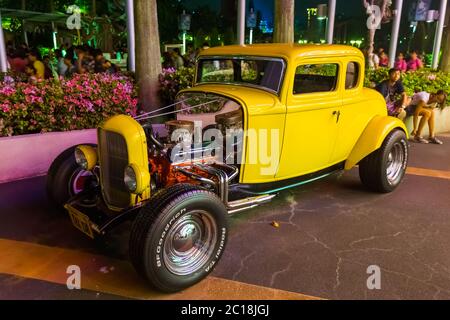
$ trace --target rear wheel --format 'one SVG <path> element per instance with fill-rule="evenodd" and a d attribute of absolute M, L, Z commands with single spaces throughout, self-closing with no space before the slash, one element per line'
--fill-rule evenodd
<path fill-rule="evenodd" d="M 137 271 L 154 287 L 165 292 L 176 292 L 191 286 L 205 278 L 216 266 L 225 248 L 228 230 L 227 217 L 227 211 L 224 205 L 216 195 L 196 186 L 182 184 L 164 190 L 155 195 L 137 216 L 132 228 L 130 238 L 130 258 Z"/>
<path fill-rule="evenodd" d="M 359 172 L 362 183 L 370 189 L 377 192 L 388 193 L 396 189 L 402 181 L 406 172 L 409 154 L 409 145 L 405 133 L 400 130 L 393 130 L 387 137 L 380 148 L 362 160 L 359 165 Z"/>

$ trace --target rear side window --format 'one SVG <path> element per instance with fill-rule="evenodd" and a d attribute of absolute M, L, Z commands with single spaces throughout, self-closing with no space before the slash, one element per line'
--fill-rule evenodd
<path fill-rule="evenodd" d="M 346 75 L 345 89 L 353 89 L 357 87 L 358 86 L 358 82 L 360 70 L 360 65 L 356 62 L 349 62 L 347 66 Z"/>
<path fill-rule="evenodd" d="M 297 67 L 295 77 L 293 94 L 297 94 L 315 93 L 322 92 L 328 92 L 336 90 L 338 75 L 339 68 L 338 64 L 310 64 L 306 65 L 301 65 Z"/>

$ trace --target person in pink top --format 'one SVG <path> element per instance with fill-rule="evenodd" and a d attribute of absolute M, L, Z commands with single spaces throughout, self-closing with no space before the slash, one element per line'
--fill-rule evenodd
<path fill-rule="evenodd" d="M 389 58 L 387 54 L 385 52 L 381 52 L 381 54 L 379 56 L 380 60 L 379 65 L 381 67 L 388 67 L 389 65 Z"/>
<path fill-rule="evenodd" d="M 413 51 L 412 51 L 410 55 L 410 59 L 407 63 L 407 70 L 410 71 L 415 71 L 423 67 L 423 63 L 422 62 L 418 57 L 417 52 Z"/>
<path fill-rule="evenodd" d="M 399 54 L 395 63 L 395 64 L 394 68 L 402 72 L 403 73 L 407 71 L 407 64 L 404 58 L 404 57 L 403 53 L 399 53 Z"/>

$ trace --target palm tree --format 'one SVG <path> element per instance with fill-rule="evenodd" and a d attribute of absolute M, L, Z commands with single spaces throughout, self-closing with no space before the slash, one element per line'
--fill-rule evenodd
<path fill-rule="evenodd" d="M 274 32 L 274 36 L 273 43 L 292 43 L 294 40 L 294 8 L 295 0 L 275 0 L 275 15 Z"/>
<path fill-rule="evenodd" d="M 142 109 L 146 111 L 152 111 L 157 109 L 159 105 L 159 99 L 158 95 L 159 87 L 159 75 L 162 71 L 159 35 L 158 27 L 157 4 L 156 0 L 134 0 L 136 44 L 136 77 L 140 91 L 139 96 Z"/>

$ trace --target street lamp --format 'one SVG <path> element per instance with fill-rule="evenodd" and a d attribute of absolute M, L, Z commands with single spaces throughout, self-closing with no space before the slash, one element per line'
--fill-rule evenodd
<path fill-rule="evenodd" d="M 320 20 L 324 20 L 328 18 L 328 5 L 326 4 L 319 4 L 317 7 L 317 19 Z"/>
<path fill-rule="evenodd" d="M 437 19 L 436 31 L 435 36 L 433 51 L 432 69 L 437 69 L 439 60 L 439 55 L 441 47 L 443 31 L 445 20 L 446 11 L 447 5 L 447 0 L 441 0 L 439 12 L 428 12 L 427 16 L 427 20 L 433 20 Z"/>
<path fill-rule="evenodd" d="M 5 44 L 3 30 L 2 25 L 1 12 L 0 14 L 0 72 L 2 72 L 6 73 L 7 71 L 7 58 Z"/>
<path fill-rule="evenodd" d="M 182 40 L 183 38 L 183 46 L 182 55 L 185 55 L 186 53 L 186 33 L 189 29 L 190 31 L 191 19 L 191 15 L 187 14 L 186 13 L 184 9 L 183 12 L 180 16 L 179 19 L 179 28 L 183 33 Z"/>
<path fill-rule="evenodd" d="M 329 45 L 333 43 L 333 36 L 335 20 L 336 2 L 336 0 L 329 0 L 328 6 L 327 4 L 319 4 L 317 8 L 317 19 L 320 20 L 327 20 L 326 27 L 326 41 Z"/>
<path fill-rule="evenodd" d="M 256 28 L 257 24 L 257 17 L 255 12 L 254 14 L 254 9 L 252 8 L 251 7 L 250 12 L 247 17 L 247 26 L 250 30 L 249 39 L 249 44 L 252 44 L 253 42 L 253 29 Z"/>
<path fill-rule="evenodd" d="M 439 11 L 435 10 L 428 10 L 427 15 L 426 23 L 431 23 L 437 21 L 439 18 Z"/>

